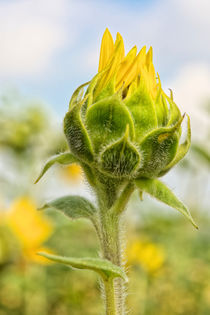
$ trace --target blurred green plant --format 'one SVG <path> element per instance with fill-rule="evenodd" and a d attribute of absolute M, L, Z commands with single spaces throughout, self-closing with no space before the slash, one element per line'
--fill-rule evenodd
<path fill-rule="evenodd" d="M 16 153 L 21 153 L 30 152 L 35 143 L 42 134 L 47 127 L 49 128 L 49 124 L 47 121 L 47 116 L 40 105 L 30 101 L 27 101 L 17 93 L 8 93 L 8 94 L 1 96 L 0 111 L 0 148 L 8 148 L 12 150 Z"/>
<path fill-rule="evenodd" d="M 19 196 L 31 194 L 31 184 L 36 172 L 39 167 L 40 156 L 46 158 L 51 155 L 66 151 L 67 147 L 67 143 L 64 136 L 58 126 L 52 112 L 48 109 L 40 102 L 28 99 L 15 91 L 8 91 L 1 95 L 0 100 L 0 166 L 1 170 L 0 174 L 1 196 L 5 198 L 10 202 Z"/>

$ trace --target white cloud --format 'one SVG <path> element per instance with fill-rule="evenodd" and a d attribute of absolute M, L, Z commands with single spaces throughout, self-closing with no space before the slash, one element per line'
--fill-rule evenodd
<path fill-rule="evenodd" d="M 66 0 L 60 0 L 43 1 L 39 0 L 35 1 L 18 0 L 20 1 L 2 2 L 0 4 L 0 76 L 9 77 L 36 76 L 44 73 L 46 69 L 50 66 L 54 54 L 64 45 L 66 38 L 65 30 L 61 22 L 63 13 L 65 12 Z"/>
<path fill-rule="evenodd" d="M 166 86 L 170 86 L 174 92 L 174 99 L 177 104 L 183 113 L 185 112 L 189 114 L 191 118 L 192 130 L 192 138 L 201 142 L 205 141 L 210 124 L 210 117 L 206 113 L 204 106 L 209 99 L 210 103 L 210 66 L 203 64 L 191 64 L 184 67 L 172 81 Z"/>

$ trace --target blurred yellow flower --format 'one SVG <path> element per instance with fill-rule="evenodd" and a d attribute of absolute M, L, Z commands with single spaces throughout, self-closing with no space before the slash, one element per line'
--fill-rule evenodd
<path fill-rule="evenodd" d="M 73 164 L 75 163 L 72 164 L 67 166 L 61 169 L 61 173 L 64 178 L 71 182 L 75 184 L 80 182 L 82 177 L 82 171 L 81 167 L 77 164 Z"/>
<path fill-rule="evenodd" d="M 142 242 L 138 240 L 134 240 L 129 246 L 128 244 L 127 252 L 128 264 L 139 264 L 143 267 L 146 272 L 154 274 L 155 273 L 163 266 L 165 260 L 165 256 L 163 248 L 153 243 L 149 242 Z"/>
<path fill-rule="evenodd" d="M 34 203 L 30 199 L 26 198 L 21 198 L 14 202 L 8 212 L 6 218 L 6 223 L 12 231 L 15 236 L 19 242 L 25 259 L 31 261 L 44 263 L 44 259 L 35 254 L 39 251 L 45 251 L 49 252 L 49 250 L 42 247 L 42 243 L 48 239 L 52 232 L 52 225 L 48 219 L 44 217 L 42 213 L 37 211 Z"/>

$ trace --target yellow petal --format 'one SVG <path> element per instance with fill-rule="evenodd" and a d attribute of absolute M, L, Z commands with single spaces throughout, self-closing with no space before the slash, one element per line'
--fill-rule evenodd
<path fill-rule="evenodd" d="M 121 62 L 124 50 L 124 45 L 122 39 L 121 37 L 120 39 L 120 33 L 117 37 L 115 44 L 114 52 L 112 56 L 111 60 L 108 66 L 107 65 L 107 69 L 103 75 L 96 89 L 95 94 L 96 95 L 105 87 L 111 78 L 113 78 L 116 73 L 118 67 Z"/>
<path fill-rule="evenodd" d="M 123 39 L 120 33 L 118 32 L 116 36 L 115 45 L 114 44 L 115 48 L 116 48 L 120 42 L 120 48 L 119 59 L 120 59 L 122 60 L 125 56 L 125 52 Z"/>
<path fill-rule="evenodd" d="M 144 64 L 145 60 L 145 58 L 146 46 L 144 46 L 136 57 L 131 65 L 130 69 L 127 72 L 125 76 L 125 80 L 124 81 L 125 87 L 129 85 L 141 72 L 141 69 Z"/>
<path fill-rule="evenodd" d="M 125 77 L 127 72 L 131 66 L 136 56 L 137 51 L 137 47 L 135 45 L 129 52 L 122 62 L 121 63 L 117 74 L 116 85 L 116 89 L 118 89 L 123 83 L 124 80 L 125 82 Z"/>
<path fill-rule="evenodd" d="M 148 52 L 147 51 L 146 60 L 146 65 L 149 71 L 149 67 L 150 65 L 153 61 L 153 50 L 151 46 Z"/>
<path fill-rule="evenodd" d="M 102 71 L 106 66 L 108 62 L 114 51 L 114 44 L 112 36 L 108 29 L 107 27 L 103 35 L 101 45 L 100 54 L 99 65 L 98 72 Z"/>
<path fill-rule="evenodd" d="M 145 67 L 146 59 L 146 46 L 143 46 L 143 47 L 140 51 L 137 57 L 139 58 L 137 58 L 138 74 L 142 73 L 141 72 L 141 69 Z"/>

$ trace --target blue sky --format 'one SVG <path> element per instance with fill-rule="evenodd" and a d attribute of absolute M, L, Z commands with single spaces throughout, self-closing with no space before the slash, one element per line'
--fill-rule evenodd
<path fill-rule="evenodd" d="M 108 26 L 114 37 L 118 30 L 123 36 L 127 50 L 136 44 L 139 49 L 146 44 L 148 48 L 151 44 L 154 49 L 154 61 L 156 69 L 159 73 L 165 88 L 172 88 L 178 105 L 191 114 L 194 125 L 199 124 L 198 115 L 204 124 L 210 123 L 201 113 L 199 107 L 203 99 L 210 98 L 210 22 L 209 18 L 210 6 L 210 0 L 172 0 L 134 1 L 52 0 L 16 0 L 10 1 L 0 1 L 0 76 L 1 90 L 11 87 L 15 87 L 28 97 L 42 100 L 54 109 L 58 116 L 62 117 L 67 109 L 69 99 L 74 89 L 80 84 L 90 79 L 97 70 L 100 42 L 104 30 Z"/>

